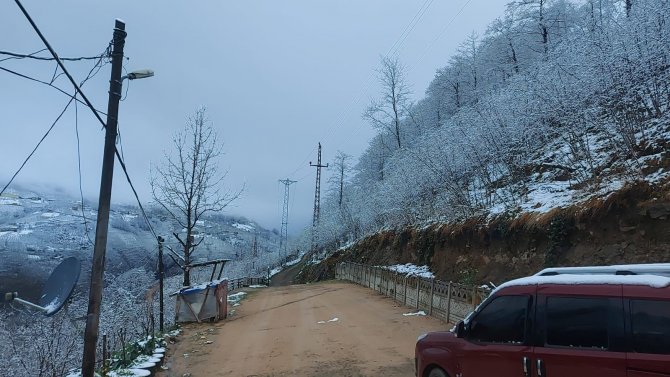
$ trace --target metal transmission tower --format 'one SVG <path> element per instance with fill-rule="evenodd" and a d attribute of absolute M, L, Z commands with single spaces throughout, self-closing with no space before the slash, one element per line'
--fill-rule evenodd
<path fill-rule="evenodd" d="M 310 166 L 317 168 L 316 181 L 315 197 L 314 206 L 313 223 L 312 236 L 312 244 L 311 248 L 313 252 L 316 250 L 317 241 L 317 229 L 319 221 L 320 213 L 320 190 L 321 172 L 321 168 L 328 167 L 328 164 L 324 165 L 321 164 L 321 145 L 319 141 L 318 146 L 318 157 L 317 164 L 313 164 L 310 160 Z"/>
<path fill-rule="evenodd" d="M 282 220 L 280 236 L 280 241 L 279 252 L 281 258 L 282 253 L 287 256 L 287 236 L 288 222 L 289 200 L 289 186 L 298 181 L 294 181 L 287 178 L 288 179 L 278 181 L 285 185 L 284 201 L 283 206 Z"/>

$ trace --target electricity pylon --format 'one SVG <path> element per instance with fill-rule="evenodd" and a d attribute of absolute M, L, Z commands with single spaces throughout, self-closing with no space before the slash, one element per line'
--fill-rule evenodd
<path fill-rule="evenodd" d="M 287 254 L 288 222 L 289 200 L 289 186 L 298 181 L 294 181 L 287 178 L 288 179 L 278 181 L 285 185 L 284 201 L 283 206 L 282 221 L 280 235 L 280 239 L 279 254 L 281 259 L 282 253 L 285 257 Z"/>
<path fill-rule="evenodd" d="M 311 160 L 309 165 L 317 168 L 316 181 L 315 195 L 314 208 L 313 219 L 312 240 L 312 244 L 311 249 L 312 252 L 316 251 L 317 240 L 318 242 L 317 235 L 318 226 L 320 215 L 320 190 L 321 172 L 321 168 L 327 168 L 329 164 L 323 165 L 321 163 L 321 145 L 319 141 L 318 146 L 318 157 L 317 164 L 312 164 Z"/>

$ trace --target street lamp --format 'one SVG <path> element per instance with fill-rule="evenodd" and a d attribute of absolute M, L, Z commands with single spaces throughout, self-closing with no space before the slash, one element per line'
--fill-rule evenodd
<path fill-rule="evenodd" d="M 125 79 L 131 80 L 140 79 L 146 78 L 154 76 L 154 71 L 150 69 L 142 69 L 144 70 L 140 70 L 134 71 L 126 75 L 121 77 L 121 82 Z"/>
<path fill-rule="evenodd" d="M 102 298 L 105 257 L 108 234 L 113 174 L 115 159 L 118 120 L 119 102 L 121 98 L 122 84 L 124 77 L 130 80 L 153 76 L 153 71 L 147 70 L 133 72 L 122 78 L 123 52 L 126 34 L 124 21 L 116 19 L 113 40 L 111 72 L 105 136 L 101 180 L 93 257 L 91 271 L 88 308 L 84 336 L 84 344 L 82 366 L 82 377 L 94 377 L 95 371 L 97 341 L 99 333 L 99 323 Z"/>

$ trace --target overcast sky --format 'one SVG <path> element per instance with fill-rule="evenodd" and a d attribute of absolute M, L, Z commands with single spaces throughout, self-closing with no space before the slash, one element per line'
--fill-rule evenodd
<path fill-rule="evenodd" d="M 358 157 L 375 132 L 360 117 L 364 109 L 379 91 L 374 72 L 383 56 L 393 49 L 406 68 L 415 99 L 420 99 L 437 69 L 445 66 L 458 47 L 473 30 L 482 35 L 490 21 L 503 15 L 507 0 L 426 0 L 174 1 L 58 1 L 26 0 L 22 2 L 60 56 L 93 56 L 102 52 L 111 38 L 115 17 L 126 21 L 126 70 L 150 68 L 157 72 L 154 78 L 130 82 L 126 99 L 121 103 L 119 121 L 126 161 L 142 201 L 150 202 L 149 173 L 152 164 L 160 163 L 164 151 L 171 151 L 171 135 L 184 127 L 186 117 L 200 106 L 206 106 L 211 119 L 225 145 L 220 167 L 229 171 L 226 184 L 234 189 L 245 185 L 244 195 L 226 212 L 251 218 L 267 228 L 280 228 L 283 188 L 277 180 L 288 178 L 299 181 L 291 187 L 290 233 L 295 233 L 311 222 L 316 170 L 308 165 L 316 160 L 316 146 L 319 141 L 323 144 L 323 163 L 330 163 L 338 150 Z M 68 98 L 55 90 L 0 71 L 0 111 L 2 124 L 0 142 L 0 178 L 3 186 L 67 103 Z M 18 184 L 38 190 L 59 189 L 78 196 L 77 149 L 75 129 L 75 110 L 72 105 L 16 180 Z M 81 145 L 83 190 L 87 200 L 97 204 L 104 132 L 86 107 L 77 107 Z M 44 46 L 13 1 L 1 1 L 0 8 L 0 50 L 27 53 L 38 51 Z M 49 81 L 55 68 L 54 63 L 6 59 L 0 66 Z M 109 64 L 82 88 L 98 109 L 106 110 Z M 132 203 L 132 194 L 117 164 L 112 203 Z M 78 81 L 84 78 L 94 63 L 89 61 L 65 63 Z M 71 92 L 68 81 L 61 76 L 54 83 Z M 325 188 L 330 173 L 324 169 L 322 184 Z"/>

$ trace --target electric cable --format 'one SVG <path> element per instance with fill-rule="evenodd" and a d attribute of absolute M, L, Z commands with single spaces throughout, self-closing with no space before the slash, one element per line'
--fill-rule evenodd
<path fill-rule="evenodd" d="M 152 226 L 141 202 L 127 170 L 126 165 L 120 153 L 119 154 L 119 149 L 115 147 L 115 153 L 118 160 L 128 182 L 134 195 L 139 207 L 152 235 L 157 239 L 158 237 L 157 233 L 154 230 Z"/>
<path fill-rule="evenodd" d="M 63 71 L 82 98 L 86 103 L 89 108 L 104 128 L 106 128 L 106 123 L 103 121 L 98 112 L 77 84 L 72 76 L 66 68 L 63 63 L 49 43 L 39 29 L 27 11 L 23 6 L 20 0 L 15 0 L 15 2 L 18 6 L 31 25 L 54 58 Z M 113 41 L 109 44 L 108 50 L 109 50 L 113 42 Z"/>
<path fill-rule="evenodd" d="M 4 55 L 9 56 L 8 58 L 0 59 L 0 62 L 7 60 L 14 59 L 29 59 L 45 61 L 55 61 L 56 59 L 52 57 L 48 57 L 36 56 L 38 54 L 48 49 L 42 49 L 30 54 L 24 54 L 16 53 L 8 51 L 0 50 L 0 55 Z M 76 61 L 91 60 L 95 60 L 99 58 L 98 56 L 92 56 L 88 57 L 59 57 L 63 61 Z"/>
<path fill-rule="evenodd" d="M 23 162 L 13 175 L 7 184 L 0 191 L 0 197 L 9 186 L 14 180 L 37 150 L 42 143 L 46 138 L 67 110 L 72 102 L 74 101 L 74 98 L 71 98 L 55 120 L 48 129 L 37 144 Z"/>
<path fill-rule="evenodd" d="M 407 72 L 409 72 L 417 65 L 421 62 L 428 52 L 434 45 L 446 32 L 456 19 L 461 15 L 464 10 L 473 0 L 467 0 L 459 10 L 450 20 L 440 32 L 437 37 L 432 40 L 424 50 L 420 56 L 414 63 L 413 65 L 407 68 Z"/>
<path fill-rule="evenodd" d="M 78 107 L 75 101 L 75 130 L 77 145 L 78 174 L 79 192 L 80 193 L 82 217 L 84 222 L 84 233 L 90 244 L 94 244 L 90 237 L 89 233 L 88 220 L 85 214 L 85 205 L 82 184 L 81 160 L 80 141 L 79 131 L 78 124 Z"/>
<path fill-rule="evenodd" d="M 383 57 L 386 58 L 398 52 L 407 38 L 430 7 L 434 0 L 425 0 L 414 16 L 406 26 L 401 34 Z M 363 98 L 369 91 L 374 81 L 374 77 L 370 77 L 364 86 L 363 90 L 359 96 L 355 98 L 353 102 L 346 106 L 328 127 L 328 131 L 324 140 L 329 140 L 336 131 L 338 125 L 343 124 L 350 116 L 351 110 L 360 103 Z M 317 147 L 314 147 L 296 169 L 286 176 L 290 177 L 309 166 L 305 164 L 308 161 L 310 156 L 316 151 Z M 360 131 L 360 127 L 355 130 L 356 135 Z"/>
<path fill-rule="evenodd" d="M 56 89 L 56 90 L 70 98 L 74 98 L 74 96 L 68 93 L 59 87 L 48 82 L 34 78 L 29 76 L 12 70 L 4 67 L 0 67 L 0 71 L 3 71 L 17 76 L 22 78 L 42 84 L 50 87 Z M 98 113 L 106 116 L 107 114 L 101 110 L 93 109 Z M 76 100 L 78 103 L 88 106 L 86 103 L 81 100 L 77 99 Z"/>

